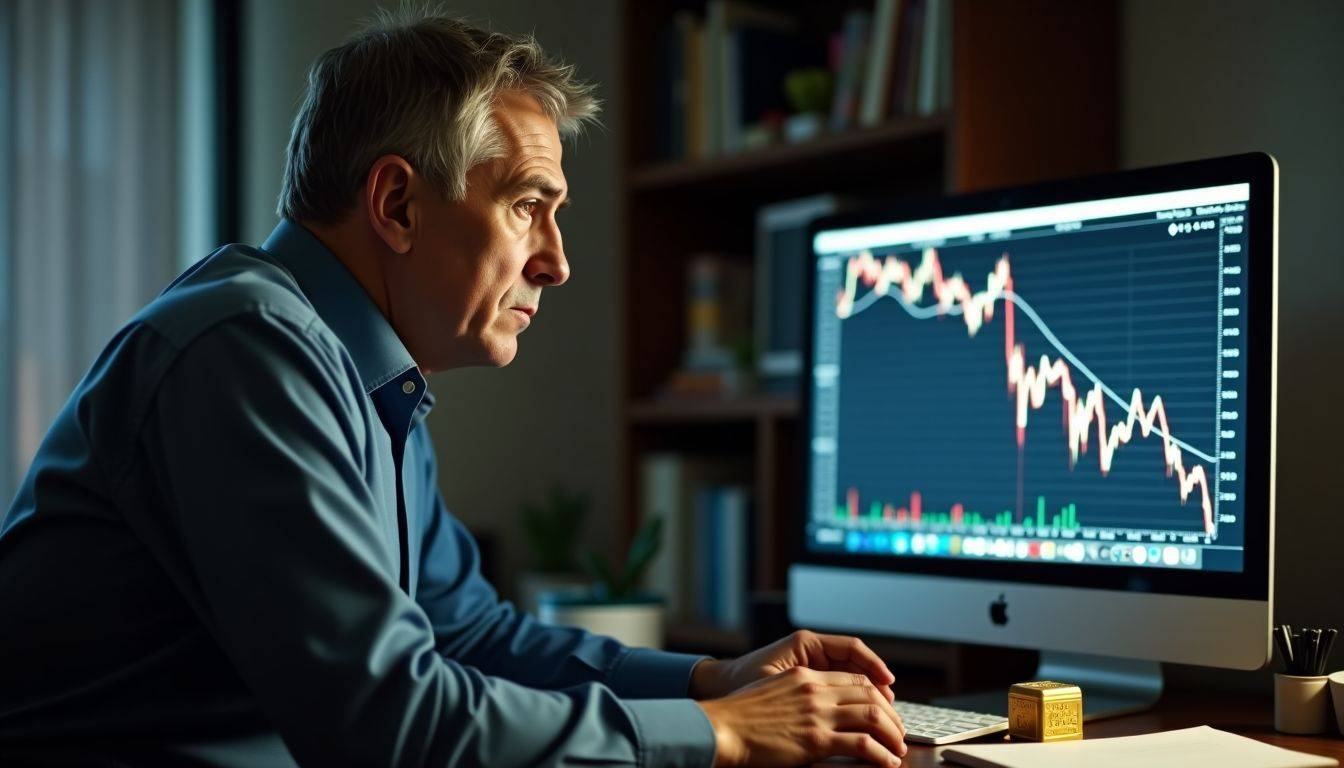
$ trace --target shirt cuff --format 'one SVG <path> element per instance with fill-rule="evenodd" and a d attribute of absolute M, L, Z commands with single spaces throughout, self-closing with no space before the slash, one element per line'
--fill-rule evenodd
<path fill-rule="evenodd" d="M 640 699 L 622 701 L 630 713 L 636 731 L 638 748 L 638 765 L 647 768 L 666 766 L 670 768 L 709 768 L 713 765 L 716 749 L 715 735 L 712 726 L 700 706 L 688 699 Z"/>
<path fill-rule="evenodd" d="M 642 648 L 632 649 L 619 661 L 606 680 L 607 686 L 621 698 L 688 698 L 692 670 L 696 664 L 710 657 L 705 656 L 675 653 Z"/>

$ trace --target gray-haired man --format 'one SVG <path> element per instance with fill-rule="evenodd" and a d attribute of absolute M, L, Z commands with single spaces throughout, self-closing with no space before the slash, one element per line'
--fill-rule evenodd
<path fill-rule="evenodd" d="M 459 366 L 508 364 L 546 289 L 570 275 L 555 214 L 568 201 L 560 141 L 597 112 L 590 90 L 536 46 L 431 15 L 382 22 L 316 61 L 289 146 L 279 225 L 262 247 L 226 246 L 188 271 L 116 335 L 52 426 L 0 530 L 0 761 L 141 763 L 169 757 L 215 765 L 672 765 L 793 764 L 838 753 L 894 765 L 904 750 L 902 724 L 889 706 L 891 674 L 858 640 L 802 632 L 733 661 L 633 649 L 574 629 L 543 627 L 500 600 L 480 575 L 474 541 L 443 506 L 424 418 L 432 404 L 424 376 Z"/>

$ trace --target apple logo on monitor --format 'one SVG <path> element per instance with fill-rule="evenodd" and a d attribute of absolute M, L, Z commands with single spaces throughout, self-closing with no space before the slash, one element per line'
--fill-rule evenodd
<path fill-rule="evenodd" d="M 1008 622 L 1007 607 L 1008 605 L 1005 596 L 1002 592 L 995 601 L 991 602 L 989 608 L 989 612 L 992 623 L 1000 626 L 1004 625 Z"/>

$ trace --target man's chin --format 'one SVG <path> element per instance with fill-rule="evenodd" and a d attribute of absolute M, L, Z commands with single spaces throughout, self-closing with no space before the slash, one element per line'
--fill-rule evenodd
<path fill-rule="evenodd" d="M 498 340 L 487 348 L 486 360 L 483 365 L 495 367 L 504 367 L 511 363 L 516 357 L 518 344 L 516 336 L 510 336 L 505 339 Z"/>

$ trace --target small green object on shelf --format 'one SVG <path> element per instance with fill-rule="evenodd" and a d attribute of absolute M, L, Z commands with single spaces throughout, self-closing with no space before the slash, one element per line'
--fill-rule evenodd
<path fill-rule="evenodd" d="M 785 91 L 791 108 L 798 113 L 826 113 L 830 108 L 832 96 L 833 78 L 828 69 L 815 67 L 790 71 L 785 75 Z"/>
<path fill-rule="evenodd" d="M 656 555 L 662 543 L 663 519 L 659 514 L 648 518 L 632 541 L 623 564 L 618 566 L 593 551 L 586 554 L 583 564 L 585 569 L 597 583 L 596 587 L 599 594 L 610 601 L 621 601 L 630 597 L 648 566 Z"/>

